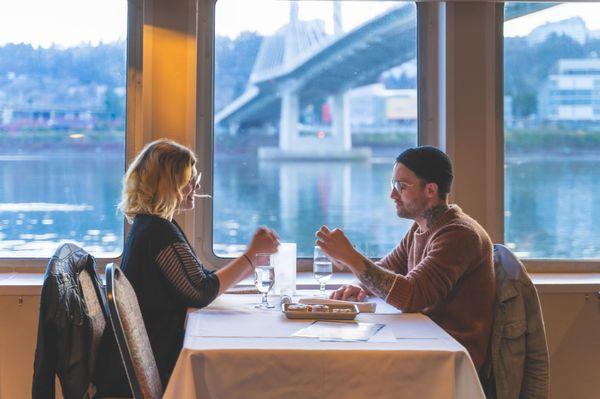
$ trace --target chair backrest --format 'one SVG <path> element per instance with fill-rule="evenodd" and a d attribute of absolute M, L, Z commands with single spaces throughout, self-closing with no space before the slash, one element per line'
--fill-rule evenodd
<path fill-rule="evenodd" d="M 509 279 L 518 280 L 521 276 L 524 270 L 520 261 L 512 251 L 508 248 L 501 244 L 494 244 L 494 263 L 495 267 L 501 266 Z"/>
<path fill-rule="evenodd" d="M 107 323 L 108 313 L 104 314 L 104 304 L 100 301 L 104 293 L 103 288 L 99 286 L 99 282 L 95 277 L 91 276 L 89 271 L 85 269 L 79 273 L 78 277 L 91 326 L 92 332 L 91 347 L 89 363 L 90 371 L 90 375 L 94 375 L 95 364 L 98 348 Z"/>
<path fill-rule="evenodd" d="M 115 264 L 108 264 L 106 268 L 106 285 L 108 302 L 110 313 L 110 318 L 134 399 L 158 399 L 162 397 L 162 387 L 155 359 L 150 344 L 135 292 L 133 288 L 121 270 Z"/>

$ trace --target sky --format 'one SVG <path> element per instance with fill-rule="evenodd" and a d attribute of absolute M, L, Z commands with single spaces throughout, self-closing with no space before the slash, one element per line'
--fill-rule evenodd
<path fill-rule="evenodd" d="M 600 30 L 600 3 L 565 3 L 519 18 L 506 22 L 504 26 L 504 35 L 509 37 L 520 36 L 525 36 L 529 33 L 536 27 L 544 24 L 548 22 L 554 22 L 577 16 L 581 17 L 585 21 L 586 25 L 589 30 Z"/>
<path fill-rule="evenodd" d="M 0 0 L 0 46 L 9 43 L 30 43 L 34 46 L 48 47 L 54 45 L 69 47 L 84 43 L 111 42 L 124 39 L 126 35 L 127 11 L 127 0 Z M 216 33 L 234 38 L 242 31 L 256 31 L 264 35 L 271 34 L 289 20 L 289 2 L 277 0 L 218 0 L 216 12 Z M 545 23 L 577 16 L 582 17 L 586 22 L 588 29 L 600 30 L 600 3 L 573 3 L 561 5 L 505 23 L 505 36 L 524 36 L 536 27 Z M 392 7 L 397 6 L 400 2 L 384 1 L 343 1 L 342 6 L 342 18 L 344 30 L 348 30 Z M 300 4 L 299 17 L 303 20 L 319 18 L 325 20 L 327 32 L 332 32 L 332 1 L 305 1 Z"/>
<path fill-rule="evenodd" d="M 265 34 L 272 34 L 283 25 L 289 23 L 289 1 L 269 0 L 217 0 L 215 29 L 217 34 L 234 38 L 242 31 L 255 31 Z M 380 14 L 387 9 L 399 6 L 403 2 L 387 1 L 343 1 L 342 6 L 342 24 L 344 30 L 348 30 Z M 321 19 L 325 21 L 325 29 L 329 34 L 333 31 L 333 1 L 303 1 L 299 7 L 299 20 Z M 264 4 L 270 8 L 267 15 L 260 6 Z"/>
<path fill-rule="evenodd" d="M 36 47 L 49 47 L 54 44 L 63 47 L 71 47 L 83 43 L 97 44 L 101 42 L 112 42 L 126 38 L 127 12 L 127 0 L 0 0 L 0 46 L 9 43 L 29 43 Z"/>
<path fill-rule="evenodd" d="M 256 31 L 266 34 L 272 33 L 289 20 L 289 2 L 274 0 L 219 0 L 217 4 L 216 27 L 217 34 L 226 35 L 233 38 L 245 30 Z M 504 30 L 505 36 L 525 36 L 538 26 L 548 22 L 553 22 L 576 16 L 583 18 L 589 30 L 600 30 L 600 3 L 568 3 L 555 6 L 505 23 Z M 403 2 L 383 1 L 343 1 L 342 6 L 342 15 L 344 30 L 348 30 L 384 11 L 388 8 L 397 6 Z M 299 17 L 304 20 L 318 18 L 326 20 L 326 29 L 328 33 L 332 31 L 332 1 L 305 1 L 300 5 Z M 263 11 L 256 4 L 269 4 L 268 19 Z"/>

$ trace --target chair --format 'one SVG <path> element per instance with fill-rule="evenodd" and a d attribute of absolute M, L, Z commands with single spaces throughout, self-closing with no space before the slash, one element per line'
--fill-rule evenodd
<path fill-rule="evenodd" d="M 106 287 L 110 318 L 113 329 L 132 393 L 134 399 L 161 399 L 163 391 L 156 363 L 142 317 L 138 302 L 133 288 L 119 267 L 109 263 L 106 267 Z"/>
<path fill-rule="evenodd" d="M 491 369 L 484 379 L 489 385 L 484 387 L 488 396 L 500 399 L 511 398 L 544 398 L 548 397 L 549 373 L 548 351 L 542 312 L 537 291 L 523 265 L 511 250 L 501 244 L 494 244 L 494 265 L 496 277 L 496 293 L 497 297 L 491 344 Z"/>
<path fill-rule="evenodd" d="M 109 313 L 105 313 L 105 303 L 104 290 L 96 275 L 92 276 L 88 270 L 83 270 L 78 277 L 87 310 L 87 313 L 92 330 L 91 348 L 89 362 L 90 375 L 94 375 L 95 364 L 99 345 L 105 329 Z"/>

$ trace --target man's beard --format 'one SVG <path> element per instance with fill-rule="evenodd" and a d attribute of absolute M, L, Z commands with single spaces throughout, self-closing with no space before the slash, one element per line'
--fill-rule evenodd
<path fill-rule="evenodd" d="M 397 205 L 396 212 L 397 210 L 397 216 L 401 218 L 414 220 L 421 213 L 420 210 L 415 207 L 414 208 L 412 207 L 408 208 L 403 204 L 399 206 L 398 207 L 398 203 L 396 203 Z"/>

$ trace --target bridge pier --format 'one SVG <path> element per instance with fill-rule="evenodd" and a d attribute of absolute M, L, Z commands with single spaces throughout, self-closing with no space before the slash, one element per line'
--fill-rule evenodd
<path fill-rule="evenodd" d="M 231 122 L 228 126 L 228 132 L 230 136 L 237 136 L 237 135 L 239 131 L 240 123 L 238 122 Z"/>
<path fill-rule="evenodd" d="M 350 121 L 348 96 L 344 93 L 340 93 L 330 96 L 330 100 L 332 115 L 332 137 L 335 141 L 335 147 L 344 151 L 350 151 L 352 148 Z"/>
<path fill-rule="evenodd" d="M 364 161 L 370 158 L 372 151 L 368 148 L 352 148 L 348 97 L 344 92 L 330 96 L 329 100 L 331 107 L 332 124 L 330 134 L 305 134 L 301 135 L 299 130 L 300 100 L 296 85 L 292 85 L 281 90 L 281 105 L 279 143 L 279 148 L 267 147 L 259 148 L 258 154 L 260 159 L 273 160 L 307 160 L 340 161 L 351 160 Z"/>
<path fill-rule="evenodd" d="M 293 87 L 289 87 L 282 90 L 281 97 L 281 111 L 280 122 L 279 149 L 283 152 L 292 151 L 296 146 L 298 138 L 298 132 L 299 112 L 300 104 L 298 92 L 293 89 Z"/>

